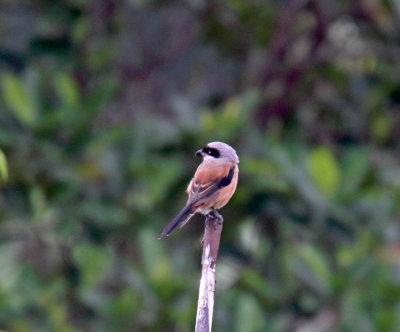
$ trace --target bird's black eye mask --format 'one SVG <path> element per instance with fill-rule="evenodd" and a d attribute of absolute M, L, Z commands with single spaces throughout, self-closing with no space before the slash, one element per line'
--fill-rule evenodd
<path fill-rule="evenodd" d="M 213 148 L 211 148 L 207 146 L 205 146 L 204 148 L 203 146 L 202 152 L 215 158 L 219 158 L 220 156 L 220 154 L 218 150 Z"/>

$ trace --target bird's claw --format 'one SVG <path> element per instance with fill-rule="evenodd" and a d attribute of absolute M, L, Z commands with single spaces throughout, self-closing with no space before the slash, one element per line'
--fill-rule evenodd
<path fill-rule="evenodd" d="M 223 223 L 223 219 L 222 215 L 217 212 L 217 210 L 213 209 L 212 212 L 214 217 L 214 221 L 215 220 L 219 223 L 217 224 L 221 224 Z"/>

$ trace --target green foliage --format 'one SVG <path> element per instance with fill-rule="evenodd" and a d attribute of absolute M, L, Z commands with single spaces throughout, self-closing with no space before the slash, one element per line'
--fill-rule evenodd
<path fill-rule="evenodd" d="M 254 297 L 248 295 L 245 293 L 240 296 L 240 301 L 236 302 L 235 324 L 236 328 L 233 330 L 237 332 L 254 331 L 258 331 L 262 330 L 265 325 L 265 322 L 263 322 L 263 315 L 259 305 L 256 301 Z"/>
<path fill-rule="evenodd" d="M 240 1 L 221 1 L 212 6 L 140 1 L 111 2 L 59 1 L 39 1 L 36 7 L 8 2 L 0 4 L 7 16 L 0 50 L 0 300 L 0 329 L 13 332 L 48 331 L 193 331 L 200 274 L 202 219 L 201 215 L 162 241 L 156 239 L 161 230 L 186 202 L 185 189 L 200 160 L 195 159 L 194 152 L 209 141 L 223 140 L 238 149 L 240 173 L 238 188 L 230 203 L 221 212 L 225 219 L 217 270 L 216 302 L 213 325 L 215 331 L 400 331 L 399 225 L 400 181 L 398 110 L 400 99 L 399 58 L 395 51 L 400 39 L 395 30 L 394 4 L 373 2 L 355 7 L 343 2 L 313 2 L 303 7 L 300 2 Z M 376 51 L 379 43 L 387 52 Z"/>
<path fill-rule="evenodd" d="M 3 151 L 0 148 L 0 177 L 1 181 L 7 181 L 9 176 L 7 162 L 6 157 Z"/>
<path fill-rule="evenodd" d="M 79 94 L 77 88 L 77 86 L 72 78 L 65 73 L 60 73 L 55 78 L 55 82 L 56 91 L 61 100 L 62 104 L 66 106 L 73 107 L 79 105 Z"/>
<path fill-rule="evenodd" d="M 327 259 L 320 254 L 318 247 L 309 245 L 301 245 L 297 250 L 297 255 L 290 258 L 294 260 L 290 265 L 295 269 L 294 273 L 298 275 L 298 277 L 303 279 L 305 283 L 308 283 L 310 287 L 323 294 L 331 292 L 329 288 L 331 284 L 331 273 L 327 265 Z"/>
<path fill-rule="evenodd" d="M 328 196 L 332 197 L 335 193 L 337 189 L 338 184 L 340 175 L 338 166 L 332 153 L 328 148 L 322 147 L 316 147 L 310 154 L 308 159 L 308 163 L 310 175 L 313 181 L 316 186 L 320 191 Z"/>
<path fill-rule="evenodd" d="M 3 94 L 3 98 L 7 107 L 11 110 L 16 118 L 23 124 L 31 127 L 35 125 L 36 119 L 36 110 L 34 106 L 32 98 L 27 88 L 23 83 L 21 79 L 11 74 L 7 73 L 3 73 L 1 77 L 1 86 Z"/>

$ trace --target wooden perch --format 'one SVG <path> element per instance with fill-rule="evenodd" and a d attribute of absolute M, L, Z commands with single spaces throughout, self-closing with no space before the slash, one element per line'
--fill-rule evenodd
<path fill-rule="evenodd" d="M 212 320 L 213 316 L 214 300 L 215 286 L 216 282 L 215 280 L 216 262 L 218 253 L 223 222 L 223 217 L 214 211 L 206 216 L 205 227 L 205 231 L 203 241 L 202 268 L 202 273 L 200 282 L 196 321 L 195 332 L 211 332 Z"/>

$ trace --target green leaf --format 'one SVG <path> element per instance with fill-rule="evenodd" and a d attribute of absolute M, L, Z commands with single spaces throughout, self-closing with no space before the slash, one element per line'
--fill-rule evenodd
<path fill-rule="evenodd" d="M 170 265 L 161 242 L 157 238 L 157 234 L 150 229 L 141 229 L 137 238 L 141 252 L 143 261 L 146 271 L 152 280 L 159 281 L 168 280 L 170 273 Z"/>
<path fill-rule="evenodd" d="M 260 304 L 256 300 L 255 298 L 245 293 L 239 295 L 237 300 L 236 313 L 235 332 L 254 332 L 262 330 L 263 323 L 263 315 Z"/>
<path fill-rule="evenodd" d="M 157 169 L 153 168 L 153 169 L 147 165 L 146 166 L 149 171 L 150 169 L 152 173 L 148 172 L 145 175 L 147 182 L 147 188 L 149 191 L 149 199 L 150 199 L 149 203 L 154 206 L 157 202 L 161 201 L 166 197 L 168 189 L 171 187 L 172 183 L 176 180 L 177 174 L 180 174 L 182 171 L 182 167 L 180 163 L 175 161 L 165 160 L 159 160 L 165 166 Z"/>
<path fill-rule="evenodd" d="M 20 79 L 13 75 L 8 73 L 4 73 L 1 77 L 1 85 L 3 97 L 6 105 L 14 114 L 22 124 L 29 126 L 33 126 L 35 122 L 36 117 L 34 104 L 33 100 L 30 96 L 26 88 L 23 84 Z"/>
<path fill-rule="evenodd" d="M 386 141 L 390 134 L 390 132 L 393 126 L 393 122 L 392 122 L 390 117 L 387 115 L 383 113 L 379 113 L 379 115 L 375 116 L 370 125 L 370 127 L 371 133 L 373 137 L 377 142 L 382 143 Z"/>
<path fill-rule="evenodd" d="M 98 112 L 110 101 L 114 94 L 117 88 L 117 84 L 114 78 L 106 78 L 94 85 L 94 86 L 90 94 L 85 101 L 85 105 L 84 109 L 89 113 L 93 113 Z"/>
<path fill-rule="evenodd" d="M 6 157 L 2 150 L 0 148 L 0 180 L 7 181 L 8 181 L 9 176 L 7 162 Z"/>
<path fill-rule="evenodd" d="M 334 156 L 328 148 L 324 147 L 316 147 L 310 154 L 308 158 L 308 167 L 309 173 L 314 184 L 320 191 L 330 197 L 335 194 L 339 183 L 339 176 L 340 178 L 339 168 Z"/>
<path fill-rule="evenodd" d="M 75 24 L 72 27 L 71 36 L 72 34 L 72 39 L 74 42 L 79 44 L 84 42 L 89 30 L 89 20 L 87 17 L 83 16 L 78 19 L 77 19 Z"/>
<path fill-rule="evenodd" d="M 41 187 L 40 187 L 36 185 L 31 188 L 30 195 L 30 201 L 32 209 L 32 215 L 34 220 L 38 222 L 42 219 L 44 212 L 46 208 L 46 199 L 45 194 Z"/>
<path fill-rule="evenodd" d="M 128 288 L 124 288 L 120 293 L 111 303 L 111 312 L 114 318 L 127 320 L 131 318 L 133 313 L 132 309 L 140 305 L 140 299 L 138 295 L 135 290 Z"/>
<path fill-rule="evenodd" d="M 81 276 L 81 287 L 86 288 L 94 287 L 104 276 L 108 269 L 109 265 L 111 261 L 111 256 L 110 251 L 108 251 L 106 247 L 97 247 L 88 243 L 85 243 L 74 246 L 73 250 L 73 254 L 74 260 L 77 264 L 80 270 Z"/>
<path fill-rule="evenodd" d="M 340 195 L 346 198 L 355 198 L 357 194 L 361 188 L 364 181 L 370 169 L 370 163 L 368 159 L 368 150 L 360 148 L 356 148 L 349 151 L 344 155 L 341 170 L 341 178 Z"/>
<path fill-rule="evenodd" d="M 77 87 L 75 82 L 71 77 L 71 76 L 66 73 L 61 73 L 56 76 L 55 81 L 55 85 L 58 94 L 64 104 L 70 106 L 76 106 L 79 102 L 79 95 Z"/>
<path fill-rule="evenodd" d="M 296 250 L 297 261 L 300 265 L 295 262 L 294 266 L 297 273 L 303 280 L 308 282 L 311 286 L 315 288 L 319 291 L 324 293 L 329 292 L 330 288 L 331 274 L 327 264 L 324 256 L 320 253 L 316 247 L 307 244 L 299 246 Z"/>
<path fill-rule="evenodd" d="M 18 263 L 18 244 L 14 243 L 0 243 L 0 264 L 2 268 L 0 270 L 0 294 L 3 294 L 3 292 L 10 293 L 10 294 L 17 289 L 20 276 L 20 266 Z"/>

